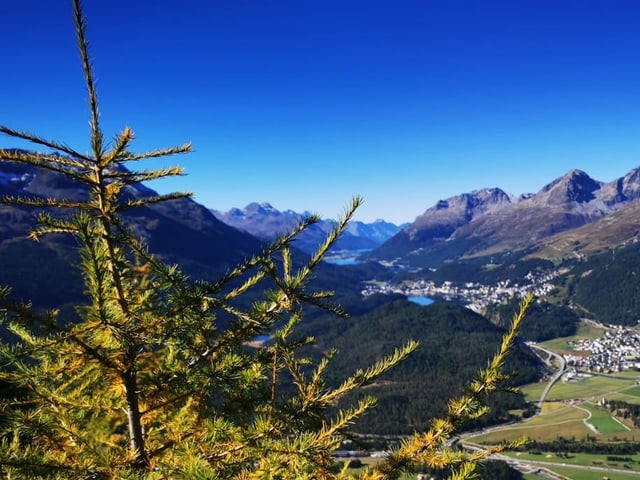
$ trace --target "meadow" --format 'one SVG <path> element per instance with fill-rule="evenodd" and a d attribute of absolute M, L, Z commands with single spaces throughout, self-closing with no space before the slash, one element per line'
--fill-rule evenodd
<path fill-rule="evenodd" d="M 543 347 L 560 354 L 567 353 L 575 353 L 571 345 L 575 342 L 585 339 L 595 339 L 601 337 L 607 329 L 600 326 L 592 322 L 582 320 L 579 325 L 576 334 L 571 336 L 557 338 L 539 343 Z"/>

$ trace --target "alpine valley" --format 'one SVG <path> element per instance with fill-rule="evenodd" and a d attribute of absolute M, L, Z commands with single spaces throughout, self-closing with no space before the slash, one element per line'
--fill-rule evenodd
<path fill-rule="evenodd" d="M 308 355 L 316 355 L 337 347 L 331 373 L 336 382 L 347 373 L 363 367 L 411 338 L 420 341 L 422 348 L 367 391 L 380 397 L 379 406 L 354 427 L 359 432 L 397 434 L 423 429 L 434 415 L 442 413 L 445 400 L 464 386 L 495 351 L 503 331 L 502 325 L 520 294 L 533 290 L 539 298 L 522 333 L 525 339 L 540 340 L 574 334 L 581 318 L 587 317 L 606 324 L 635 325 L 640 317 L 640 267 L 640 168 L 606 184 L 576 169 L 549 183 L 537 193 L 514 198 L 499 188 L 483 189 L 441 200 L 408 225 L 396 226 L 380 220 L 371 224 L 353 223 L 335 250 L 364 251 L 355 265 L 324 264 L 316 271 L 312 287 L 335 291 L 335 300 L 351 313 L 350 320 L 343 320 L 311 308 L 299 333 L 317 340 Z M 290 211 L 280 212 L 267 204 L 251 204 L 222 214 L 188 199 L 129 210 L 124 219 L 161 260 L 179 265 L 191 278 L 215 279 L 307 216 Z M 78 260 L 75 245 L 62 237 L 50 236 L 37 243 L 28 238 L 28 231 L 36 225 L 37 212 L 21 207 L 0 205 L 0 283 L 12 286 L 13 294 L 42 308 L 61 308 L 67 322 L 75 317 L 69 305 L 81 302 L 83 293 L 76 266 Z M 87 192 L 57 174 L 0 161 L 0 196 L 30 195 L 37 197 L 83 198 Z M 523 341 L 512 355 L 508 369 L 519 372 L 511 383 L 524 384 L 543 376 L 545 366 Z M 522 395 L 509 394 L 493 399 L 494 413 L 488 421 L 506 420 L 516 408 L 521 412 L 530 410 Z M 298 259 L 309 255 L 334 224 L 329 220 L 315 225 L 296 243 Z M 406 300 L 409 295 L 428 296 L 438 301 L 424 308 Z M 132 199 L 157 195 L 151 188 L 139 187 L 128 191 Z"/>

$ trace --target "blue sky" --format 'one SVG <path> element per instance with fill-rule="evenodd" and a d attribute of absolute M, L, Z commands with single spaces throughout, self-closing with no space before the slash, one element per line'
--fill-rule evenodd
<path fill-rule="evenodd" d="M 264 200 L 281 209 L 310 210 L 331 217 L 341 212 L 354 194 L 366 199 L 357 217 L 366 221 L 381 218 L 397 222 L 411 221 L 441 198 L 485 187 L 499 187 L 512 194 L 537 191 L 545 184 L 575 167 L 607 182 L 640 165 L 640 2 L 618 0 L 419 1 L 333 0 L 84 0 L 92 55 L 94 59 L 103 129 L 109 138 L 128 124 L 137 134 L 136 151 L 192 141 L 195 152 L 163 163 L 184 165 L 189 176 L 149 185 L 161 191 L 191 190 L 197 201 L 220 211 Z M 0 83 L 0 123 L 63 141 L 82 151 L 88 150 L 88 112 L 71 17 L 71 1 L 64 0 L 0 1 L 3 44 Z M 5 137 L 0 146 L 22 146 Z"/>

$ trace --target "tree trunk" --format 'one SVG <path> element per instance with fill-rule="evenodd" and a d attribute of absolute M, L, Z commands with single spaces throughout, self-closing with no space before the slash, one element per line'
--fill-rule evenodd
<path fill-rule="evenodd" d="M 130 441 L 130 449 L 133 459 L 132 463 L 134 468 L 143 470 L 147 468 L 149 463 L 144 441 L 144 437 L 139 406 L 139 398 L 137 388 L 137 378 L 135 368 L 124 373 L 123 380 L 123 386 L 125 390 L 127 407 L 128 424 Z"/>

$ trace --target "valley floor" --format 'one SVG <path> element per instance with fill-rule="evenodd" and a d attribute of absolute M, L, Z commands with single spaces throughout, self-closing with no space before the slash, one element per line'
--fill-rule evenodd
<path fill-rule="evenodd" d="M 573 347 L 589 340 L 593 341 L 604 336 L 602 327 L 591 323 L 583 323 L 576 336 L 553 340 L 540 345 L 541 357 L 549 365 L 553 365 L 556 372 L 544 382 L 526 386 L 523 390 L 528 400 L 539 403 L 538 415 L 520 422 L 496 427 L 465 435 L 462 440 L 466 446 L 481 448 L 486 445 L 526 438 L 541 445 L 557 445 L 556 450 L 545 451 L 526 447 L 523 451 L 506 452 L 500 457 L 528 474 L 525 478 L 566 478 L 578 480 L 600 480 L 604 477 L 619 479 L 640 478 L 640 454 L 594 454 L 558 451 L 563 441 L 571 442 L 584 441 L 600 445 L 621 445 L 640 442 L 640 430 L 630 418 L 612 414 L 610 402 L 621 401 L 633 405 L 640 405 L 640 371 L 629 371 L 605 373 L 590 372 L 567 374 L 568 368 L 562 356 L 574 352 Z M 549 476 L 551 471 L 558 477 Z"/>

